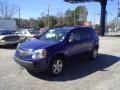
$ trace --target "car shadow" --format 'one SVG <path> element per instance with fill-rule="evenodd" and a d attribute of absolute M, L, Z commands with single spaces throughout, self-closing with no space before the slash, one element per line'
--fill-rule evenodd
<path fill-rule="evenodd" d="M 13 50 L 17 48 L 17 45 L 3 45 L 5 46 L 0 46 L 0 49 L 9 49 Z"/>
<path fill-rule="evenodd" d="M 89 58 L 81 60 L 80 61 L 79 63 L 77 62 L 67 65 L 63 73 L 62 73 L 56 77 L 53 77 L 42 73 L 34 72 L 29 72 L 31 75 L 37 78 L 49 81 L 63 81 L 74 80 L 79 79 L 83 77 L 85 77 L 91 74 L 96 72 L 97 71 L 102 71 L 104 72 L 108 70 L 106 68 L 111 66 L 112 65 L 116 63 L 120 60 L 120 57 L 118 57 L 110 55 L 103 54 L 99 54 L 98 58 L 95 60 L 90 60 L 90 58 L 88 59 Z"/>

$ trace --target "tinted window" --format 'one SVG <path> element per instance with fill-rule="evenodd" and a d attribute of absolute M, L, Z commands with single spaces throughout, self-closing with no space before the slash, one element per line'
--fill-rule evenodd
<path fill-rule="evenodd" d="M 28 31 L 32 34 L 39 34 L 39 31 L 35 30 L 30 30 Z"/>
<path fill-rule="evenodd" d="M 17 31 L 14 33 L 19 34 L 26 34 L 26 31 L 24 30 L 19 30 L 21 31 Z"/>
<path fill-rule="evenodd" d="M 25 32 L 24 30 L 20 33 L 25 34 L 26 34 L 26 30 Z"/>
<path fill-rule="evenodd" d="M 90 28 L 88 28 L 89 32 L 90 33 L 92 37 L 97 37 L 97 34 L 94 29 Z"/>
<path fill-rule="evenodd" d="M 90 38 L 90 32 L 89 34 L 88 30 L 84 29 L 81 29 L 80 32 L 81 39 L 86 39 Z"/>

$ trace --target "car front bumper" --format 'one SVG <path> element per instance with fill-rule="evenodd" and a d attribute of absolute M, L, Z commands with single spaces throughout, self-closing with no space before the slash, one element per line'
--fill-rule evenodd
<path fill-rule="evenodd" d="M 43 72 L 47 70 L 49 65 L 46 63 L 46 60 L 42 60 L 36 61 L 32 62 L 34 61 L 28 61 L 22 60 L 16 57 L 14 57 L 15 62 L 19 64 L 21 66 L 27 69 L 32 70 L 39 71 Z"/>

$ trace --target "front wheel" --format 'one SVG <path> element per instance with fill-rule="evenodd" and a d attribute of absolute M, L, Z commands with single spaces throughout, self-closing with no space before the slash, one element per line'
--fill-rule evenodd
<path fill-rule="evenodd" d="M 98 48 L 94 48 L 92 51 L 91 55 L 91 59 L 96 59 L 98 55 Z"/>
<path fill-rule="evenodd" d="M 64 64 L 64 62 L 62 58 L 61 57 L 57 57 L 53 59 L 50 64 L 49 70 L 50 74 L 54 75 L 55 76 L 59 75 L 63 70 Z"/>

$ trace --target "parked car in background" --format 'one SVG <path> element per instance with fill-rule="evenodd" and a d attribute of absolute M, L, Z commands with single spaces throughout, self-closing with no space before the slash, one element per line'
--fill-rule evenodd
<path fill-rule="evenodd" d="M 42 34 L 49 30 L 48 28 L 40 28 L 40 30 L 39 30 L 41 34 Z"/>
<path fill-rule="evenodd" d="M 22 29 L 15 32 L 15 34 L 19 36 L 20 36 L 21 41 L 25 41 L 24 40 L 36 37 L 40 35 L 40 32 L 38 30 L 32 29 Z"/>
<path fill-rule="evenodd" d="M 20 42 L 20 37 L 12 33 L 14 32 L 9 30 L 0 29 L 0 45 L 11 45 L 16 44 Z"/>
<path fill-rule="evenodd" d="M 28 70 L 34 70 L 47 71 L 51 74 L 53 75 L 57 75 L 61 73 L 63 70 L 65 65 L 67 65 L 64 63 L 73 62 L 81 59 L 78 58 L 82 58 L 88 56 L 89 54 L 91 58 L 94 59 L 96 58 L 98 54 L 99 44 L 99 39 L 97 33 L 90 27 L 63 27 L 61 28 L 57 28 L 49 30 L 43 34 L 38 38 L 33 40 L 31 40 L 24 42 L 19 45 L 18 46 L 16 52 L 14 56 L 15 61 L 19 64 L 24 67 Z"/>

